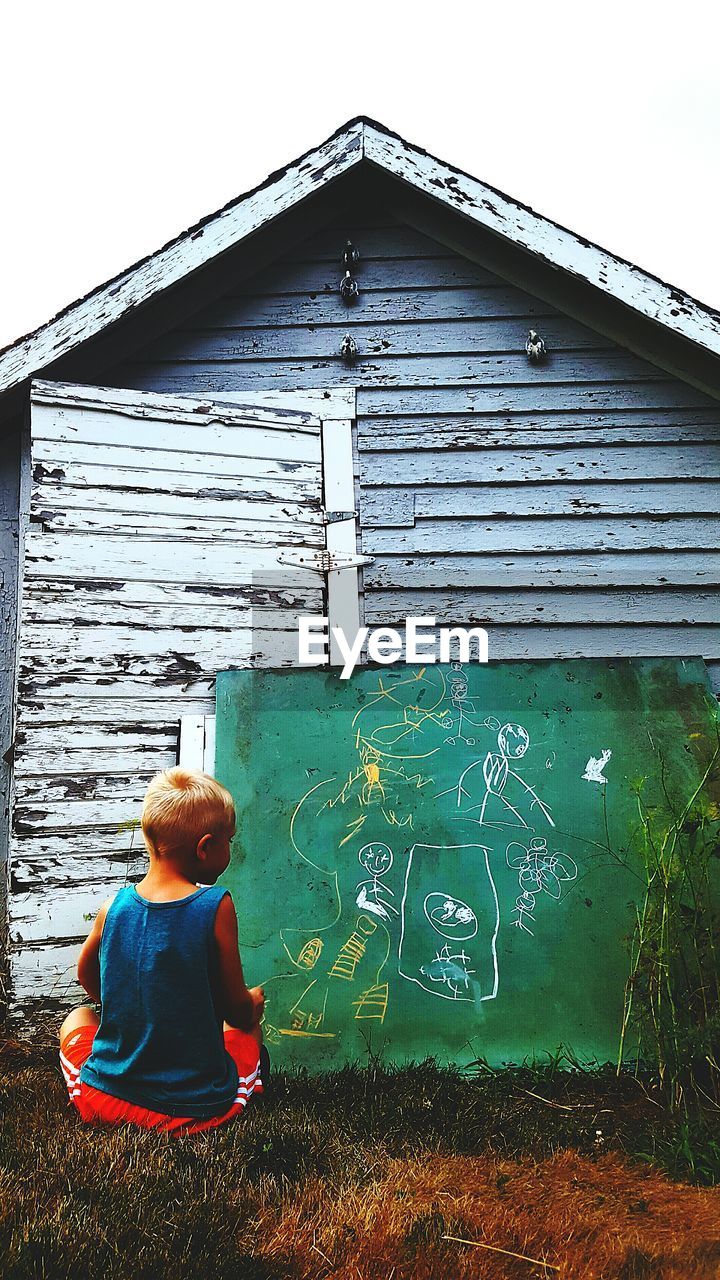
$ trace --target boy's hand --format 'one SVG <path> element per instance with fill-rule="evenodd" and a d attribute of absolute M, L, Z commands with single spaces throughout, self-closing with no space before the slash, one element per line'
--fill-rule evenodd
<path fill-rule="evenodd" d="M 263 1016 L 265 1007 L 265 995 L 263 987 L 260 986 L 247 989 L 253 1001 L 254 1009 L 254 1020 L 256 1024 L 260 1022 Z"/>

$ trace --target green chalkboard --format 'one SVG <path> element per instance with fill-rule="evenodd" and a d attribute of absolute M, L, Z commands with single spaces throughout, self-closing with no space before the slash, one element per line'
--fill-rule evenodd
<path fill-rule="evenodd" d="M 637 783 L 642 778 L 645 803 L 669 788 L 680 802 L 698 786 L 712 706 L 704 663 L 694 659 L 593 661 L 365 667 L 347 681 L 320 669 L 222 672 L 217 681 L 217 775 L 234 795 L 239 816 L 232 861 L 224 880 L 233 892 L 240 923 L 241 952 L 248 982 L 264 984 L 267 998 L 265 1032 L 276 1062 L 324 1069 L 376 1055 L 396 1064 L 433 1055 L 440 1061 L 464 1064 L 481 1057 L 496 1065 L 567 1046 L 584 1062 L 616 1059 L 630 935 L 642 883 L 637 851 Z"/>

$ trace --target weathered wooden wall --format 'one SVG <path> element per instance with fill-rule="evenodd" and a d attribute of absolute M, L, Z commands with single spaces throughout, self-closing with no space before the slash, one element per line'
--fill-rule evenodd
<path fill-rule="evenodd" d="M 60 1009 L 81 994 L 73 982 L 78 946 L 102 900 L 141 870 L 145 851 L 137 823 L 146 786 L 155 771 L 176 764 L 180 716 L 214 712 L 214 672 L 248 662 L 251 655 L 277 666 L 291 661 L 296 651 L 297 614 L 323 612 L 322 578 L 305 568 L 278 568 L 274 556 L 303 544 L 323 548 L 320 419 L 308 413 L 212 406 L 119 394 L 113 404 L 77 398 L 74 391 L 53 390 L 36 396 L 33 405 L 33 481 L 30 495 L 19 649 L 19 679 L 10 909 L 12 1012 L 30 1017 Z"/>
<path fill-rule="evenodd" d="M 118 385 L 191 392 L 357 384 L 362 547 L 376 562 L 364 570 L 365 620 L 370 624 L 431 612 L 443 623 L 487 622 L 491 657 L 520 657 L 700 654 L 720 668 L 720 403 L 647 363 L 545 303 L 392 219 L 382 215 L 324 230 L 251 280 L 231 285 L 227 295 L 114 371 Z M 361 250 L 359 302 L 348 311 L 338 297 L 339 255 L 348 234 Z M 552 354 L 542 366 L 530 366 L 523 347 L 530 326 L 542 333 Z M 345 331 L 352 331 L 361 352 L 358 365 L 346 370 L 337 357 Z"/>
<path fill-rule="evenodd" d="M 16 623 L 19 481 L 21 442 L 21 423 L 14 419 L 7 427 L 0 452 L 0 1017 L 3 1003 L 5 979 L 3 955 L 5 936 L 8 839 L 8 818 L 10 801 L 12 746 L 12 720 Z"/>

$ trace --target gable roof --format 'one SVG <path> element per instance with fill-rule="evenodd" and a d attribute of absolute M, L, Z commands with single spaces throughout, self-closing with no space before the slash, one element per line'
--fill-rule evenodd
<path fill-rule="evenodd" d="M 66 308 L 31 333 L 0 350 L 0 396 L 24 382 L 195 271 L 202 268 L 313 193 L 362 164 L 368 162 L 462 216 L 464 220 L 498 236 L 562 272 L 604 294 L 712 356 L 720 356 L 720 314 L 680 290 L 563 227 L 468 174 L 416 147 L 374 120 L 362 116 L 349 121 L 323 142 L 227 205 Z"/>

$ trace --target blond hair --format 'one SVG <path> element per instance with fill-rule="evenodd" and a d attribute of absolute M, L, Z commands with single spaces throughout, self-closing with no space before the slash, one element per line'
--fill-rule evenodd
<path fill-rule="evenodd" d="M 177 766 L 160 772 L 150 782 L 144 800 L 141 821 L 143 833 L 151 849 L 157 853 L 167 853 L 195 847 L 202 836 L 209 832 L 213 834 L 229 833 L 235 824 L 235 810 L 232 796 L 219 782 L 206 773 Z"/>

